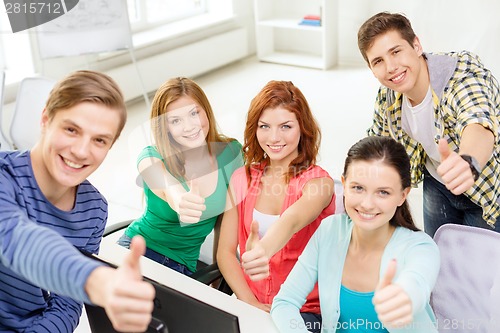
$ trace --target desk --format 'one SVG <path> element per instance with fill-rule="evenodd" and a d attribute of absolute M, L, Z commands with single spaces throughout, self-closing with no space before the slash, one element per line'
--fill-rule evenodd
<path fill-rule="evenodd" d="M 176 290 L 220 309 L 238 316 L 241 333 L 247 333 L 264 332 L 269 333 L 278 332 L 271 318 L 270 314 L 239 300 L 233 296 L 225 294 L 211 287 L 197 281 L 142 256 L 141 261 L 142 275 Z M 114 243 L 106 242 L 102 242 L 99 257 L 112 263 L 117 265 L 121 264 L 123 258 L 129 250 Z"/>

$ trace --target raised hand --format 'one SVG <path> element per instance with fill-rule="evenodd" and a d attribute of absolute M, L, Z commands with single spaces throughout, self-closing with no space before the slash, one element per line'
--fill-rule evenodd
<path fill-rule="evenodd" d="M 182 195 L 179 203 L 179 207 L 178 212 L 180 221 L 186 223 L 196 223 L 200 221 L 201 216 L 203 212 L 206 208 L 205 204 L 205 199 L 200 196 L 200 190 L 199 188 L 200 184 L 193 178 L 189 183 L 189 191 Z"/>
<path fill-rule="evenodd" d="M 259 232 L 259 226 L 258 222 L 254 220 L 250 227 L 250 233 L 246 243 L 246 250 L 241 257 L 241 264 L 244 271 L 250 278 L 251 280 L 256 281 L 261 280 L 269 276 L 269 259 L 260 241 Z"/>
<path fill-rule="evenodd" d="M 412 322 L 413 318 L 412 305 L 411 301 L 407 293 L 398 285 L 393 283 L 394 278 L 397 270 L 397 263 L 394 258 L 389 264 L 385 273 L 377 285 L 373 299 L 373 303 L 379 319 L 385 327 L 402 327 Z"/>
<path fill-rule="evenodd" d="M 442 179 L 447 189 L 456 195 L 460 195 L 472 187 L 475 181 L 469 165 L 459 154 L 451 150 L 448 145 L 446 139 L 440 139 L 438 145 L 438 150 L 441 156 L 441 162 L 437 170 L 437 172 Z"/>
<path fill-rule="evenodd" d="M 259 230 L 259 226 L 258 222 L 254 220 L 251 225 L 250 228 L 250 233 L 246 243 L 246 251 L 249 251 L 256 247 L 258 247 L 260 239 Z"/>
<path fill-rule="evenodd" d="M 121 332 L 142 332 L 146 330 L 151 320 L 153 308 L 153 302 L 155 294 L 155 290 L 151 284 L 143 281 L 140 269 L 140 258 L 145 252 L 145 242 L 142 237 L 137 236 L 132 239 L 130 247 L 130 251 L 125 258 L 123 263 L 119 268 L 115 269 L 108 267 L 100 267 L 93 271 L 90 276 L 86 285 L 86 290 L 92 302 L 103 307 L 115 329 Z"/>

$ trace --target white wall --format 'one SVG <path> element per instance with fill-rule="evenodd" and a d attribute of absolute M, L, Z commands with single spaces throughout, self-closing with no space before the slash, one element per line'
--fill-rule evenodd
<path fill-rule="evenodd" d="M 228 56 L 227 52 L 237 54 L 241 58 L 255 53 L 255 46 L 253 8 L 252 1 L 228 0 L 233 2 L 234 17 L 200 28 L 192 28 L 192 31 L 179 33 L 172 37 L 164 37 L 170 33 L 170 27 L 161 27 L 152 32 L 142 34 L 146 36 L 134 36 L 135 56 L 138 62 L 144 84 L 148 89 L 148 93 L 154 92 L 158 86 L 158 81 L 167 79 L 172 76 L 181 75 L 180 70 L 189 66 L 192 62 L 196 62 L 194 67 L 203 69 L 198 72 L 194 70 L 187 71 L 184 75 L 193 77 L 215 69 L 231 61 L 237 60 L 237 57 Z M 139 83 L 130 81 L 138 81 L 137 71 L 131 64 L 131 57 L 128 51 L 114 52 L 107 54 L 92 54 L 80 56 L 62 57 L 40 60 L 36 34 L 36 30 L 32 30 L 29 37 L 32 45 L 32 50 L 36 72 L 51 78 L 58 79 L 75 70 L 82 69 L 88 69 L 97 70 L 112 74 L 121 68 L 130 68 L 127 80 L 121 80 L 121 75 L 115 78 L 125 90 L 131 93 L 126 95 L 127 100 L 141 95 L 128 88 L 131 84 L 140 85 Z M 177 49 L 189 49 L 191 44 L 202 43 L 210 39 L 217 41 L 221 40 L 217 36 L 229 35 L 237 30 L 244 31 L 245 35 L 241 37 L 241 42 L 234 45 L 238 50 L 228 50 L 231 46 L 231 39 L 227 40 L 227 48 L 214 46 L 190 56 L 181 56 L 172 61 L 172 57 L 166 56 L 157 71 L 149 71 L 151 63 L 158 63 L 162 55 L 170 52 L 179 53 Z M 14 102 L 18 87 L 18 81 L 6 86 L 5 93 L 5 103 L 9 104 Z M 211 58 L 206 61 L 205 56 Z M 150 88 L 153 83 L 155 88 Z"/>
<path fill-rule="evenodd" d="M 149 93 L 154 92 L 161 83 L 173 76 L 186 76 L 195 77 L 202 74 L 243 58 L 255 53 L 255 41 L 253 8 L 252 1 L 232 0 L 235 15 L 233 19 L 226 20 L 218 24 L 214 24 L 207 28 L 183 34 L 175 38 L 166 39 L 145 45 L 135 50 L 135 56 L 145 89 Z M 112 53 L 108 55 L 92 55 L 47 59 L 43 61 L 39 59 L 37 40 L 34 33 L 30 33 L 29 37 L 32 43 L 33 55 L 36 70 L 43 75 L 51 78 L 58 79 L 70 72 L 79 69 L 89 69 L 103 71 L 112 76 L 122 88 L 128 101 L 142 97 L 143 91 L 136 69 L 132 64 L 130 54 L 126 51 Z M 5 86 L 4 105 L 0 117 L 0 124 L 4 133 L 8 133 L 14 107 L 15 100 L 19 86 L 19 81 Z"/>
<path fill-rule="evenodd" d="M 500 79 L 500 26 L 500 1 L 496 0 L 403 0 L 339 0 L 339 63 L 344 64 L 359 64 L 364 62 L 357 47 L 357 30 L 365 20 L 377 12 L 384 11 L 404 13 L 410 20 L 415 31 L 422 43 L 424 50 L 428 52 L 438 52 L 468 50 L 477 53 L 486 65 L 496 77 Z"/>
<path fill-rule="evenodd" d="M 336 18 L 338 26 L 338 57 L 340 65 L 348 65 L 365 66 L 357 46 L 357 32 L 362 23 L 372 15 L 380 11 L 401 12 L 409 17 L 416 33 L 419 37 L 425 50 L 429 52 L 469 50 L 478 54 L 488 68 L 492 70 L 496 77 L 500 78 L 500 2 L 496 0 L 374 0 L 327 0 L 340 2 Z M 244 50 L 245 55 L 255 54 L 254 6 L 252 0 L 232 0 L 237 17 L 232 21 L 171 40 L 167 40 L 136 50 L 136 56 L 139 60 L 157 56 L 196 41 L 201 41 L 213 35 L 239 28 L 246 29 L 248 47 Z M 43 71 L 45 75 L 55 78 L 59 78 L 68 72 L 80 68 L 88 68 L 105 71 L 125 66 L 130 62 L 130 56 L 126 52 L 122 55 L 105 58 L 93 56 L 60 59 L 53 59 L 37 64 L 38 69 Z M 147 81 L 157 82 L 159 74 L 167 78 L 168 72 L 157 73 L 145 72 L 143 79 L 148 87 Z M 6 89 L 5 103 L 10 103 L 14 100 L 17 87 L 13 86 Z M 212 57 L 217 58 L 217 52 L 225 52 L 216 48 L 210 50 Z M 136 78 L 137 74 L 131 71 L 130 78 Z"/>

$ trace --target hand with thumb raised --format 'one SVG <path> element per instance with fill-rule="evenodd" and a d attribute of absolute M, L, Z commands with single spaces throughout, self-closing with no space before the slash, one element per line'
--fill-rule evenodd
<path fill-rule="evenodd" d="M 246 251 L 250 251 L 251 250 L 258 245 L 259 240 L 260 242 L 259 228 L 259 224 L 258 222 L 254 220 L 251 224 L 250 228 L 250 232 L 246 243 Z"/>
<path fill-rule="evenodd" d="M 269 258 L 266 254 L 265 250 L 260 240 L 259 231 L 259 226 L 258 222 L 254 220 L 250 226 L 249 235 L 246 244 L 246 251 L 242 254 L 241 259 L 241 264 L 244 271 L 250 278 L 251 280 L 256 281 L 261 280 L 269 276 Z"/>
<path fill-rule="evenodd" d="M 183 194 L 180 199 L 178 211 L 180 221 L 186 223 L 195 223 L 199 222 L 202 214 L 206 209 L 205 203 L 205 199 L 200 195 L 200 185 L 198 180 L 194 179 L 189 181 L 189 191 Z"/>
<path fill-rule="evenodd" d="M 402 327 L 408 324 L 413 320 L 412 305 L 411 301 L 407 293 L 403 289 L 402 287 L 394 283 L 397 269 L 397 261 L 394 259 L 389 262 L 384 274 L 377 285 L 373 299 L 373 303 L 379 319 L 385 327 Z"/>
<path fill-rule="evenodd" d="M 376 291 L 380 290 L 390 285 L 391 285 L 396 273 L 397 269 L 397 263 L 395 259 L 394 259 L 389 262 L 389 263 L 385 273 L 381 278 L 378 283 L 376 289 Z"/>
<path fill-rule="evenodd" d="M 448 145 L 447 140 L 443 138 L 441 138 L 438 143 L 438 150 L 440 154 L 441 159 L 441 163 L 449 157 L 452 151 L 451 150 Z"/>
<path fill-rule="evenodd" d="M 150 283 L 143 281 L 140 269 L 140 258 L 145 252 L 145 241 L 140 236 L 136 236 L 132 240 L 129 253 L 125 257 L 122 265 L 116 269 L 110 267 L 102 266 L 96 269 L 90 274 L 86 284 L 86 289 L 92 302 L 103 307 L 111 322 L 116 330 L 122 332 L 142 332 L 146 330 L 151 320 L 153 308 L 153 302 L 155 294 L 155 290 Z"/>
<path fill-rule="evenodd" d="M 189 188 L 191 193 L 196 195 L 200 195 L 200 186 L 199 181 L 195 179 L 191 179 L 189 182 Z"/>
<path fill-rule="evenodd" d="M 141 236 L 137 236 L 132 239 L 130 246 L 130 251 L 124 259 L 123 264 L 118 268 L 118 272 L 129 278 L 133 278 L 136 280 L 142 280 L 142 276 L 140 268 L 140 258 L 145 254 L 146 248 L 145 240 Z"/>
<path fill-rule="evenodd" d="M 459 195 L 463 193 L 473 186 L 475 181 L 468 162 L 467 162 L 457 153 L 450 149 L 446 140 L 447 139 L 440 139 L 438 143 L 438 148 L 441 158 L 441 162 L 436 171 L 441 178 L 444 184 L 449 191 L 456 195 Z"/>

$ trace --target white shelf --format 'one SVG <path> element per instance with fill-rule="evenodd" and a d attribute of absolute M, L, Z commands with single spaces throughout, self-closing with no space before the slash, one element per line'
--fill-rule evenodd
<path fill-rule="evenodd" d="M 254 0 L 257 56 L 261 61 L 321 69 L 328 69 L 337 63 L 337 31 L 336 16 L 338 12 L 338 0 Z M 321 17 L 321 26 L 300 25 L 299 23 L 305 15 L 317 15 Z"/>
<path fill-rule="evenodd" d="M 270 20 L 265 20 L 257 22 L 257 25 L 262 26 L 278 28 L 291 29 L 311 31 L 316 31 L 320 33 L 324 30 L 322 26 L 301 25 L 299 24 L 300 20 L 286 19 L 274 19 Z"/>
<path fill-rule="evenodd" d="M 277 63 L 302 67 L 305 67 L 319 69 L 323 69 L 323 59 L 321 56 L 304 53 L 292 52 L 273 52 L 273 53 L 262 55 L 258 58 L 262 61 L 265 62 Z"/>

